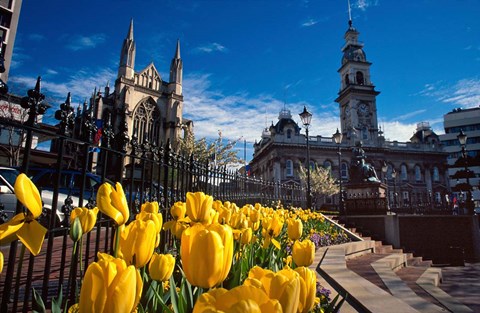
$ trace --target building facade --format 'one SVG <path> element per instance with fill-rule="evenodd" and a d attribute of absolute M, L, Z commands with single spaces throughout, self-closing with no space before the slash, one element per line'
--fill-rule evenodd
<path fill-rule="evenodd" d="M 455 202 L 459 201 L 459 205 L 466 200 L 466 193 L 468 188 L 472 191 L 472 195 L 476 208 L 480 207 L 480 193 L 479 189 L 480 185 L 480 107 L 464 109 L 458 108 L 444 115 L 444 124 L 445 134 L 439 136 L 446 152 L 448 152 L 448 171 L 450 179 L 450 184 L 454 192 Z M 457 137 L 462 130 L 468 138 L 465 147 L 466 156 L 462 154 L 462 147 Z M 459 175 L 466 168 L 474 173 L 467 178 L 463 175 Z M 465 156 L 467 159 L 465 164 Z"/>
<path fill-rule="evenodd" d="M 0 0 L 0 27 L 1 47 L 0 56 L 3 57 L 5 70 L 3 73 L 0 73 L 0 78 L 3 82 L 7 83 L 10 68 L 16 34 L 18 23 L 22 2 L 22 0 Z"/>
<path fill-rule="evenodd" d="M 340 131 L 343 135 L 341 144 L 335 144 L 332 128 L 332 135 L 322 136 L 309 136 L 308 140 L 309 144 L 310 166 L 322 166 L 330 169 L 333 176 L 345 183 L 349 182 L 349 167 L 352 157 L 352 149 L 361 141 L 369 163 L 373 165 L 380 179 L 388 185 L 389 205 L 398 210 L 402 209 L 409 210 L 430 206 L 439 208 L 445 205 L 445 196 L 448 192 L 448 173 L 446 160 L 447 154 L 443 152 L 438 136 L 432 131 L 428 123 L 418 123 L 416 132 L 409 142 L 386 141 L 382 131 L 378 126 L 376 97 L 379 93 L 370 80 L 370 69 L 371 63 L 367 60 L 362 43 L 358 41 L 359 33 L 349 20 L 349 26 L 344 36 L 345 44 L 342 49 L 341 67 L 338 71 L 340 75 L 340 90 L 335 101 L 339 104 L 340 114 Z M 301 184 L 298 173 L 300 164 L 306 165 L 307 137 L 300 132 L 301 128 L 293 119 L 290 111 L 285 108 L 279 113 L 278 122 L 263 130 L 261 141 L 254 143 L 254 155 L 250 165 L 252 175 L 265 180 L 286 183 Z M 316 208 L 337 206 L 340 200 L 338 196 L 314 199 Z"/>

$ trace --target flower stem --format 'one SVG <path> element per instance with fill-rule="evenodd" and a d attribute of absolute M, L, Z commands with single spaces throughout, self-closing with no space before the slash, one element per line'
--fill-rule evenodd
<path fill-rule="evenodd" d="M 115 244 L 113 257 L 114 256 L 116 259 L 118 255 L 119 246 L 120 242 L 120 235 L 121 231 L 120 230 L 121 228 L 118 224 L 116 228 L 115 239 Z"/>

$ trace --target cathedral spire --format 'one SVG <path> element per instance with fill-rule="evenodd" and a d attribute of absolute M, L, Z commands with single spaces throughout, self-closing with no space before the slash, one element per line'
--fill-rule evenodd
<path fill-rule="evenodd" d="M 127 36 L 124 40 L 121 51 L 120 59 L 120 63 L 118 73 L 118 77 L 124 77 L 129 79 L 133 79 L 134 73 L 135 57 L 136 51 L 134 38 L 133 33 L 133 19 L 131 19 Z"/>
<path fill-rule="evenodd" d="M 170 84 L 174 84 L 180 87 L 180 89 L 176 88 L 175 89 L 181 93 L 181 89 L 183 72 L 183 62 L 180 56 L 180 42 L 178 39 L 177 42 L 175 54 L 172 60 L 170 70 L 170 78 L 169 80 Z"/>
<path fill-rule="evenodd" d="M 128 29 L 127 39 L 134 41 L 133 40 L 133 17 L 130 22 L 129 31 Z"/>

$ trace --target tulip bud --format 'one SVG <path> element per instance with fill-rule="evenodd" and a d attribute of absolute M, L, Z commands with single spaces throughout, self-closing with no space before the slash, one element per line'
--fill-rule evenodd
<path fill-rule="evenodd" d="M 303 224 L 301 220 L 299 219 L 288 219 L 287 225 L 287 229 L 288 237 L 292 240 L 294 241 L 300 239 L 302 235 L 303 231 Z"/>
<path fill-rule="evenodd" d="M 4 257 L 2 252 L 0 252 L 0 274 L 2 273 L 3 269 L 4 261 Z"/>
<path fill-rule="evenodd" d="M 74 242 L 78 242 L 81 238 L 83 234 L 82 227 L 80 220 L 78 217 L 76 217 L 70 227 L 70 231 L 69 233 L 70 237 Z"/>
<path fill-rule="evenodd" d="M 160 254 L 154 253 L 150 261 L 149 266 L 149 273 L 151 278 L 155 280 L 164 282 L 169 280 L 173 272 L 175 265 L 175 258 L 170 254 Z"/>
<path fill-rule="evenodd" d="M 292 253 L 293 260 L 297 266 L 310 266 L 313 262 L 315 254 L 315 246 L 314 244 L 311 240 L 307 239 L 303 240 L 305 241 L 296 241 L 293 246 Z"/>

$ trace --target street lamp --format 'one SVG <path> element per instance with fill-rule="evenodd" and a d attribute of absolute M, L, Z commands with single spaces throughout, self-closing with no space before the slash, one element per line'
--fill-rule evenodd
<path fill-rule="evenodd" d="M 345 214 L 344 209 L 343 196 L 342 185 L 341 164 L 341 144 L 343 136 L 339 131 L 337 127 L 336 133 L 333 134 L 333 138 L 336 144 L 337 144 L 338 150 L 337 155 L 338 153 L 338 160 L 339 172 L 338 170 L 339 176 L 339 208 L 340 214 Z"/>
<path fill-rule="evenodd" d="M 466 185 L 467 190 L 466 194 L 465 205 L 467 209 L 467 214 L 473 214 L 473 205 L 474 207 L 472 200 L 471 187 L 469 177 L 470 179 L 470 175 L 468 167 L 468 157 L 466 148 L 467 140 L 467 135 L 461 130 L 457 137 L 461 146 L 462 156 L 464 160 L 464 172 L 466 180 L 467 186 Z"/>
<path fill-rule="evenodd" d="M 306 106 L 304 106 L 304 111 L 299 114 L 303 125 L 305 126 L 306 131 L 307 153 L 307 209 L 311 209 L 312 203 L 311 192 L 310 171 L 310 161 L 309 140 L 309 128 L 311 121 L 312 117 L 311 113 L 307 111 Z"/>

